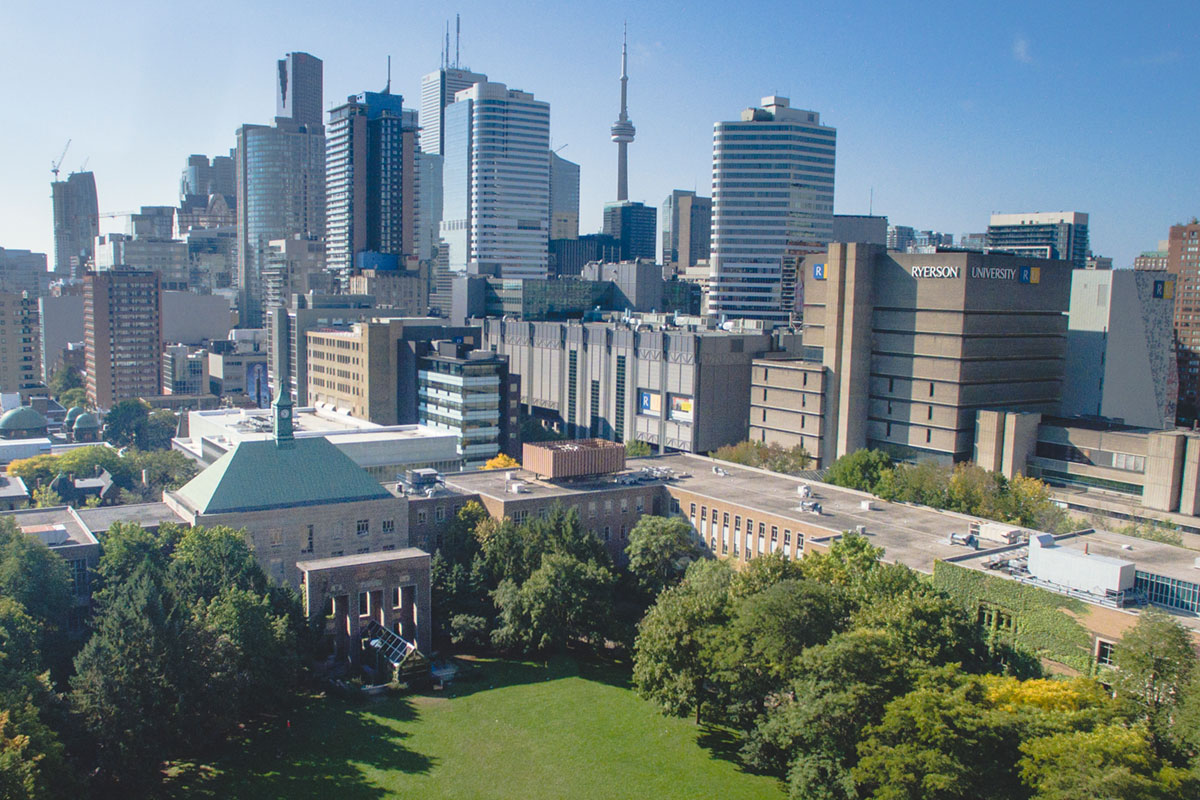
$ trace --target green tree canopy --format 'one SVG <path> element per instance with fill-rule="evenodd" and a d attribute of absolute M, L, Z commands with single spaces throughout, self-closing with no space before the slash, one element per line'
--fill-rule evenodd
<path fill-rule="evenodd" d="M 865 491 L 872 491 L 881 478 L 882 473 L 892 466 L 892 459 L 884 451 L 863 449 L 845 455 L 839 458 L 830 466 L 825 475 L 825 481 L 843 487 Z"/>
<path fill-rule="evenodd" d="M 626 549 L 629 570 L 636 580 L 639 587 L 648 598 L 654 598 L 664 589 L 679 582 L 690 564 L 703 557 L 706 552 L 697 540 L 690 525 L 686 520 L 676 517 L 669 518 L 647 515 L 638 520 L 630 532 Z"/>
<path fill-rule="evenodd" d="M 1116 696 L 1125 702 L 1137 717 L 1146 723 L 1155 752 L 1161 756 L 1166 753 L 1179 710 L 1178 705 L 1193 678 L 1198 672 L 1196 654 L 1187 632 L 1164 612 L 1151 609 L 1140 614 L 1137 624 L 1125 633 L 1115 649 L 1115 670 L 1112 677 Z"/>

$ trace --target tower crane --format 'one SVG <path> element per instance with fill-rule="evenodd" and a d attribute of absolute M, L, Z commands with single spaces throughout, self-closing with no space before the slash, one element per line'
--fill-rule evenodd
<path fill-rule="evenodd" d="M 61 166 L 71 143 L 71 139 L 68 140 L 59 158 L 54 162 L 52 162 L 52 172 L 55 181 L 57 181 Z"/>

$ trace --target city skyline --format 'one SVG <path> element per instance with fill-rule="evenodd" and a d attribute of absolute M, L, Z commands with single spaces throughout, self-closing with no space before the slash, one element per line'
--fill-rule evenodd
<path fill-rule="evenodd" d="M 836 213 L 866 213 L 870 206 L 895 224 L 963 233 L 984 231 L 991 212 L 1079 210 L 1091 214 L 1092 247 L 1121 267 L 1165 237 L 1170 225 L 1192 218 L 1200 204 L 1184 162 L 1196 132 L 1197 113 L 1179 101 L 1197 60 L 1186 39 L 1196 8 L 1175 3 L 1160 14 L 1089 8 L 1087 13 L 1041 8 L 1036 31 L 1018 5 L 992 11 L 948 7 L 933 15 L 906 15 L 877 4 L 805 8 L 803 20 L 788 5 L 772 3 L 734 13 L 714 4 L 684 18 L 659 3 L 573 11 L 569 19 L 549 4 L 531 4 L 514 13 L 471 2 L 417 13 L 364 4 L 350 12 L 307 4 L 283 19 L 273 9 L 216 4 L 213 18 L 237 15 L 239 25 L 198 31 L 175 7 L 123 15 L 72 2 L 53 16 L 26 6 L 8 11 L 12 67 L 0 98 L 8 108 L 31 108 L 52 88 L 56 98 L 53 115 L 23 116 L 0 134 L 5 193 L 0 198 L 0 245 L 54 254 L 48 167 L 71 138 L 64 175 L 86 163 L 96 177 L 102 213 L 173 202 L 180 168 L 191 153 L 228 153 L 239 123 L 272 119 L 271 67 L 283 52 L 307 51 L 326 62 L 324 112 L 351 93 L 386 82 L 386 58 L 392 55 L 392 86 L 410 108 L 419 105 L 421 76 L 438 68 L 446 18 L 462 11 L 461 64 L 551 103 L 553 146 L 581 167 L 581 234 L 599 230 L 604 202 L 614 200 L 615 160 L 609 131 L 619 76 L 615 55 L 625 18 L 629 25 L 629 104 L 638 117 L 638 146 L 630 151 L 631 199 L 657 208 L 673 188 L 710 192 L 712 126 L 776 91 L 798 108 L 817 110 L 839 133 Z M 784 46 L 788 20 L 803 26 L 804 46 Z M 77 75 L 104 75 L 101 87 L 79 81 Z M 166 71 L 161 65 L 183 61 L 197 68 Z M 118 34 L 130 47 L 101 49 Z M 763 31 L 778 37 L 777 46 L 763 46 Z M 405 46 L 396 45 L 396 27 L 403 26 Z"/>

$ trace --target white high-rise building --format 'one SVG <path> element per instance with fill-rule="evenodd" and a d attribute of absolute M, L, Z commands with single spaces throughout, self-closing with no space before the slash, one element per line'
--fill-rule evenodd
<path fill-rule="evenodd" d="M 788 97 L 763 97 L 762 107 L 744 110 L 739 121 L 717 122 L 714 127 L 710 311 L 733 318 L 750 318 L 784 322 L 798 310 L 803 295 L 798 289 L 798 264 L 803 255 L 824 252 L 833 235 L 836 129 L 821 125 L 818 112 L 790 108 Z"/>
<path fill-rule="evenodd" d="M 469 88 L 476 83 L 487 81 L 487 75 L 445 66 L 424 76 L 421 83 L 421 100 L 419 122 L 422 130 L 420 140 L 422 152 L 440 155 L 444 155 L 445 138 L 443 129 L 445 108 L 454 102 L 455 96 L 459 91 Z"/>
<path fill-rule="evenodd" d="M 549 103 L 535 100 L 532 94 L 507 88 L 504 84 L 482 82 L 460 92 L 445 112 L 445 141 L 441 235 L 449 247 L 449 268 L 453 271 L 492 272 L 506 278 L 542 278 L 547 276 L 550 203 Z"/>

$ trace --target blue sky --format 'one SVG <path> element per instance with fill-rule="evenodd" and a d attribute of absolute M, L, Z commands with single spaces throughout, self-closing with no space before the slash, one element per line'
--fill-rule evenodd
<path fill-rule="evenodd" d="M 838 129 L 836 211 L 865 214 L 874 189 L 874 209 L 895 223 L 958 233 L 984 230 L 991 211 L 1089 211 L 1093 249 L 1123 266 L 1167 236 L 1168 226 L 1200 213 L 1200 56 L 1200 4 L 1194 2 L 1105 3 L 1063 2 L 953 3 L 757 2 L 463 3 L 444 7 L 432 2 L 95 2 L 24 3 L 0 0 L 0 109 L 0 246 L 53 252 L 48 170 L 69 137 L 73 141 L 63 171 L 86 165 L 96 173 L 102 212 L 175 202 L 179 173 L 188 153 L 227 153 L 239 124 L 272 119 L 274 61 L 290 50 L 307 51 L 324 59 L 326 107 L 349 94 L 383 87 L 387 55 L 392 55 L 393 88 L 416 108 L 420 75 L 438 67 L 444 21 L 462 12 L 462 64 L 550 102 L 553 145 L 582 166 L 582 230 L 599 229 L 602 203 L 615 195 L 615 149 L 606 132 L 618 113 L 621 22 L 628 18 L 630 37 L 630 114 L 639 132 L 630 150 L 630 197 L 658 206 L 672 188 L 709 189 L 712 124 L 779 92 Z"/>

